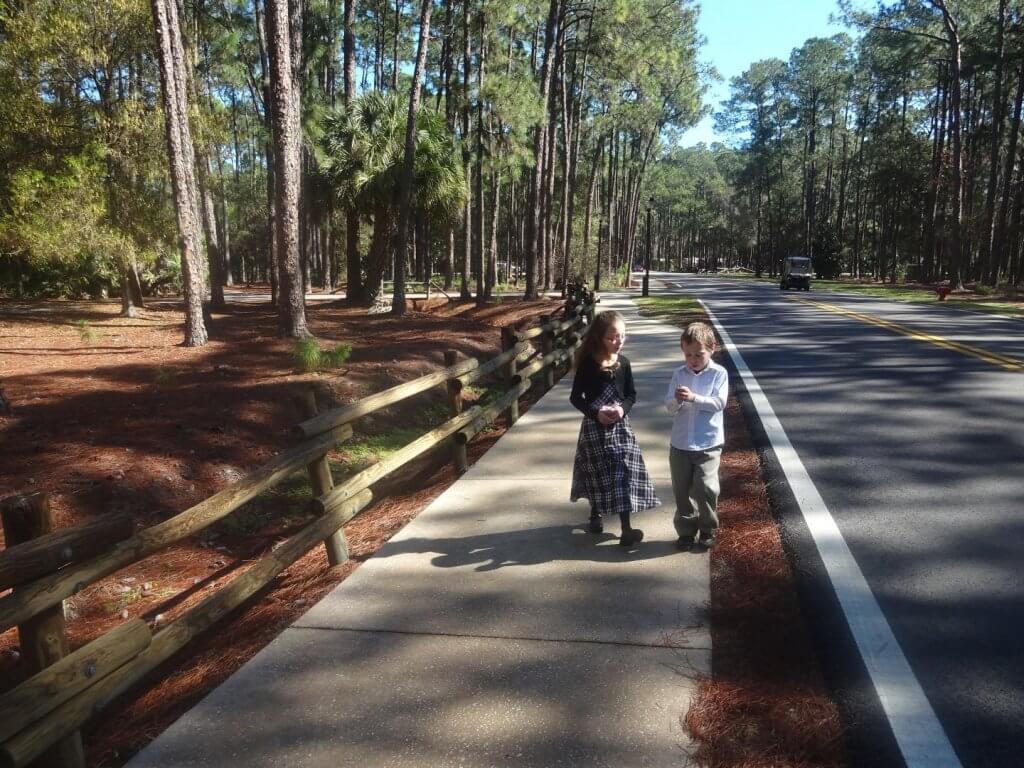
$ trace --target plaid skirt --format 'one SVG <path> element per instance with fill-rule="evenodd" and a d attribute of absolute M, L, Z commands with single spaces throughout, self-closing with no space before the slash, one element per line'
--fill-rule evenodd
<path fill-rule="evenodd" d="M 594 419 L 584 418 L 580 430 L 574 464 L 570 500 L 574 502 L 581 498 L 587 498 L 600 514 L 636 513 L 660 505 L 627 417 L 610 426 L 604 426 Z M 609 381 L 604 391 L 593 403 L 598 406 L 619 402 L 614 384 Z"/>

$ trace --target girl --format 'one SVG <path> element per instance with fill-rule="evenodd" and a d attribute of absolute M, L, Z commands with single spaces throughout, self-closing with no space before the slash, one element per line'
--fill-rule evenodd
<path fill-rule="evenodd" d="M 620 545 L 629 547 L 643 540 L 643 532 L 630 526 L 630 515 L 659 505 L 656 495 L 627 417 L 637 398 L 629 360 L 619 353 L 625 341 L 624 317 L 614 310 L 598 314 L 585 335 L 575 361 L 575 374 L 570 401 L 584 416 L 580 431 L 574 465 L 570 501 L 587 498 L 591 503 L 590 531 L 596 533 L 603 531 L 601 514 L 619 513 L 621 522 Z"/>

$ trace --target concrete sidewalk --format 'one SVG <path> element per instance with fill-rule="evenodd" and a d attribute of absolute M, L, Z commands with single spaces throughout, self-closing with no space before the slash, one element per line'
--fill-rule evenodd
<path fill-rule="evenodd" d="M 640 398 L 630 417 L 663 505 L 635 517 L 647 538 L 634 552 L 617 546 L 618 520 L 606 520 L 607 532 L 598 536 L 585 532 L 587 502 L 568 503 L 571 470 L 580 417 L 567 401 L 572 377 L 567 375 L 461 478 L 338 587 L 136 757 L 131 768 L 182 766 L 400 766 L 404 768 L 511 766 L 683 766 L 691 747 L 680 724 L 694 690 L 694 676 L 710 671 L 710 632 L 704 609 L 709 597 L 708 556 L 677 552 L 670 518 L 673 510 L 668 463 L 669 418 L 660 403 L 674 368 L 681 363 L 676 328 L 638 317 L 628 297 L 604 295 L 600 306 L 627 314 L 626 354 L 632 362 Z"/>

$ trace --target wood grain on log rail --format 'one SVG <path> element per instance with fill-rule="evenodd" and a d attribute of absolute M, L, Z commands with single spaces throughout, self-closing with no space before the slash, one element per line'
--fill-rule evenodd
<path fill-rule="evenodd" d="M 368 487 L 399 467 L 433 448 L 477 418 L 481 412 L 481 407 L 475 406 L 441 425 L 408 444 L 381 461 L 357 474 L 337 486 L 329 493 L 313 501 L 314 510 L 322 514 L 328 513 L 364 489 Z"/>
<path fill-rule="evenodd" d="M 119 626 L 26 680 L 0 697 L 0 742 L 5 741 L 80 692 L 116 670 L 149 646 L 152 637 L 148 626 L 144 620 L 136 619 Z"/>
<path fill-rule="evenodd" d="M 194 534 L 221 519 L 262 492 L 329 451 L 338 443 L 349 438 L 352 433 L 351 426 L 344 425 L 326 434 L 284 451 L 269 462 L 211 497 L 163 522 L 144 530 L 121 542 L 104 555 L 84 563 L 73 565 L 56 574 L 42 578 L 20 587 L 11 594 L 0 599 L 0 632 L 59 602 L 90 584 L 175 542 Z"/>
<path fill-rule="evenodd" d="M 495 401 L 468 425 L 455 434 L 456 439 L 466 443 L 478 432 L 486 426 L 496 420 L 509 406 L 512 400 L 516 400 L 528 391 L 532 383 L 528 381 L 520 381 Z"/>
<path fill-rule="evenodd" d="M 58 530 L 35 539 L 0 550 L 0 590 L 26 583 L 45 575 L 53 573 L 72 563 L 84 561 L 105 551 L 116 543 L 129 537 L 134 529 L 132 519 L 124 514 L 104 516 L 84 524 Z"/>
<path fill-rule="evenodd" d="M 70 654 L 62 605 L 58 603 L 37 612 L 18 624 L 18 634 L 22 665 L 31 676 L 57 663 Z M 40 492 L 15 499 L 13 504 L 4 504 L 0 512 L 6 543 L 12 546 L 45 536 L 53 532 L 53 517 L 48 493 Z M 55 768 L 86 768 L 85 755 L 80 732 L 75 730 L 65 734 L 51 745 L 40 758 L 40 762 Z M 14 590 L 15 596 L 21 592 L 21 586 Z"/>
<path fill-rule="evenodd" d="M 63 735 L 79 728 L 92 717 L 194 638 L 243 603 L 304 554 L 333 533 L 368 504 L 372 498 L 370 491 L 366 490 L 325 516 L 318 518 L 212 595 L 155 634 L 149 647 L 118 670 L 72 698 L 0 746 L 0 765 L 4 768 L 23 768 Z"/>
<path fill-rule="evenodd" d="M 498 370 L 509 363 L 512 359 L 524 354 L 530 349 L 530 345 L 525 342 L 520 342 L 514 347 L 502 353 L 469 372 L 457 378 L 462 384 L 466 385 Z"/>
<path fill-rule="evenodd" d="M 539 371 L 543 370 L 549 366 L 554 365 L 571 356 L 573 350 L 570 347 L 565 349 L 556 350 L 536 359 L 518 371 L 517 376 L 521 380 L 525 380 Z"/>
<path fill-rule="evenodd" d="M 562 334 L 578 325 L 582 323 L 582 316 L 575 316 L 559 323 L 556 323 L 552 331 L 555 336 L 561 336 Z"/>
<path fill-rule="evenodd" d="M 516 337 L 519 341 L 525 341 L 537 338 L 544 334 L 547 329 L 542 325 L 523 331 L 515 331 Z"/>
<path fill-rule="evenodd" d="M 306 420 L 293 428 L 293 435 L 297 437 L 308 438 L 319 434 L 329 429 L 346 424 L 368 414 L 444 383 L 450 379 L 459 377 L 477 367 L 480 363 L 474 358 L 467 359 L 443 370 L 412 380 L 359 400 L 353 403 L 327 411 L 314 418 Z"/>
<path fill-rule="evenodd" d="M 557 335 L 564 331 L 567 328 L 579 322 L 581 317 L 586 314 L 591 309 L 593 305 L 585 305 L 578 308 L 580 317 L 568 319 L 561 321 L 552 320 L 525 331 L 515 331 L 516 338 L 520 341 L 524 341 L 540 337 L 547 332 L 551 332 Z"/>

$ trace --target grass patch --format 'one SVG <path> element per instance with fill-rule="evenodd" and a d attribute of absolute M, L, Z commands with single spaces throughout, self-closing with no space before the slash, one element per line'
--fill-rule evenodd
<path fill-rule="evenodd" d="M 686 296 L 659 297 L 645 297 L 635 299 L 641 315 L 660 319 L 682 327 L 692 322 L 707 320 L 707 316 L 703 308 L 697 299 Z"/>
<path fill-rule="evenodd" d="M 309 373 L 338 368 L 348 360 L 352 351 L 352 346 L 348 344 L 341 344 L 333 349 L 323 349 L 317 339 L 313 337 L 308 337 L 297 342 L 293 350 L 293 359 L 295 363 L 296 370 L 301 373 Z"/>
<path fill-rule="evenodd" d="M 424 430 L 417 428 L 400 428 L 380 435 L 368 436 L 343 444 L 336 453 L 341 459 L 332 463 L 332 471 L 340 472 L 344 476 L 357 473 L 383 460 L 422 435 Z M 336 476 L 334 481 L 339 482 L 341 478 Z"/>

